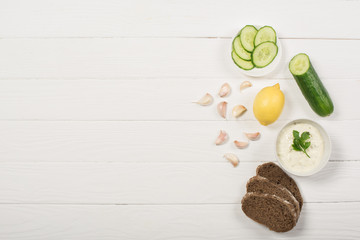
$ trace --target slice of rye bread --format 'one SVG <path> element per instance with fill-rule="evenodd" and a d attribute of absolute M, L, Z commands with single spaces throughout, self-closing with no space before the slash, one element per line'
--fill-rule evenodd
<path fill-rule="evenodd" d="M 249 192 L 255 192 L 255 193 L 275 195 L 289 202 L 294 206 L 294 210 L 296 214 L 296 219 L 298 219 L 300 214 L 300 208 L 299 203 L 290 191 L 284 187 L 280 185 L 271 182 L 266 178 L 259 176 L 255 176 L 248 180 L 246 187 L 248 193 Z"/>
<path fill-rule="evenodd" d="M 292 193 L 299 203 L 300 207 L 300 211 L 301 211 L 303 203 L 303 199 L 301 195 L 300 191 L 295 181 L 282 170 L 279 166 L 272 162 L 268 162 L 258 166 L 256 170 L 256 174 L 262 177 L 266 178 L 272 182 L 278 184 L 280 184 L 286 188 Z"/>
<path fill-rule="evenodd" d="M 293 205 L 287 201 L 277 196 L 268 194 L 263 194 L 257 193 L 249 192 L 242 198 L 242 209 L 245 214 L 250 218 L 255 221 L 266 226 L 271 230 L 278 232 L 286 232 L 292 229 L 296 224 L 296 218 Z"/>

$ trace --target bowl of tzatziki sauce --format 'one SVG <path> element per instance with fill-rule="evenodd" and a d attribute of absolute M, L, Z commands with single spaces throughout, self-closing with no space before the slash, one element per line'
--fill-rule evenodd
<path fill-rule="evenodd" d="M 299 176 L 309 176 L 318 172 L 326 165 L 329 160 L 331 152 L 331 141 L 325 129 L 319 124 L 313 121 L 306 119 L 298 119 L 288 123 L 282 128 L 278 134 L 276 142 L 276 157 L 281 166 L 289 173 Z M 296 145 L 294 147 L 294 138 L 295 140 L 294 131 L 298 132 L 299 137 Z M 301 138 L 304 132 L 308 137 Z"/>

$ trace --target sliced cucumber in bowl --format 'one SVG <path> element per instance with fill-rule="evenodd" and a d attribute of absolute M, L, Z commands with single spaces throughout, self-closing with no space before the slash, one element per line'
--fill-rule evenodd
<path fill-rule="evenodd" d="M 244 60 L 251 61 L 251 53 L 247 52 L 242 46 L 240 41 L 240 37 L 238 35 L 233 41 L 232 48 L 233 46 L 233 49 L 238 56 Z"/>
<path fill-rule="evenodd" d="M 232 41 L 231 49 L 231 53 L 233 61 L 244 74 L 248 76 L 257 77 L 265 76 L 267 74 L 273 71 L 277 66 L 280 61 L 282 54 L 282 50 L 280 42 L 274 29 L 269 26 L 245 25 L 235 36 Z"/>
<path fill-rule="evenodd" d="M 241 30 L 239 35 L 241 44 L 244 49 L 249 52 L 252 52 L 254 48 L 254 40 L 257 33 L 257 29 L 252 25 L 247 25 Z"/>
<path fill-rule="evenodd" d="M 253 62 L 244 60 L 238 56 L 235 52 L 236 51 L 232 51 L 232 58 L 235 64 L 242 69 L 246 70 L 250 70 L 254 68 Z"/>
<path fill-rule="evenodd" d="M 274 60 L 277 55 L 278 51 L 278 49 L 277 45 L 273 42 L 263 42 L 256 47 L 252 53 L 252 61 L 254 65 L 258 68 L 263 68 L 267 66 Z"/>
<path fill-rule="evenodd" d="M 264 42 L 274 42 L 276 45 L 276 41 L 277 37 L 275 30 L 272 27 L 268 26 L 264 26 L 258 30 L 258 32 L 255 37 L 254 41 L 254 45 L 255 47 Z"/>

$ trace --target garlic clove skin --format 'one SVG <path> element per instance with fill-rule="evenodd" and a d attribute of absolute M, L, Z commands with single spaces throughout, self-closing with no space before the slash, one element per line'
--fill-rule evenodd
<path fill-rule="evenodd" d="M 227 138 L 228 140 L 228 135 L 225 131 L 221 130 L 220 133 L 215 142 L 216 145 L 221 145 L 226 142 Z"/>
<path fill-rule="evenodd" d="M 241 91 L 252 86 L 251 82 L 247 81 L 245 81 L 241 83 L 240 87 L 240 91 Z"/>
<path fill-rule="evenodd" d="M 217 105 L 217 110 L 219 114 L 222 118 L 226 119 L 226 118 L 227 102 L 225 101 L 221 102 Z"/>
<path fill-rule="evenodd" d="M 223 157 L 227 159 L 234 167 L 237 167 L 239 163 L 239 159 L 238 158 L 235 154 L 231 153 L 225 153 Z"/>
<path fill-rule="evenodd" d="M 234 143 L 237 148 L 242 149 L 246 148 L 247 147 L 249 143 L 247 142 L 243 142 L 235 140 Z"/>
<path fill-rule="evenodd" d="M 212 94 L 211 96 L 209 93 L 207 93 L 198 101 L 194 103 L 196 103 L 202 106 L 207 106 L 211 104 L 212 104 L 213 100 Z"/>
<path fill-rule="evenodd" d="M 254 141 L 258 140 L 260 137 L 260 132 L 256 132 L 254 133 L 244 133 L 249 140 Z"/>
<path fill-rule="evenodd" d="M 221 87 L 219 91 L 219 95 L 220 97 L 224 97 L 228 96 L 231 92 L 231 88 L 229 84 L 228 83 L 224 83 Z"/>
<path fill-rule="evenodd" d="M 240 117 L 247 109 L 245 106 L 241 105 L 237 105 L 235 106 L 234 106 L 232 111 L 232 115 L 236 118 Z"/>

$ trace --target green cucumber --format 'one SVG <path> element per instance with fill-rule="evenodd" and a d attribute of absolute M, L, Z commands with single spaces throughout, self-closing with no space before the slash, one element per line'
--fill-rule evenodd
<path fill-rule="evenodd" d="M 238 56 L 244 60 L 248 60 L 247 61 L 251 60 L 251 53 L 247 52 L 242 46 L 240 41 L 240 37 L 238 35 L 234 40 L 232 45 L 233 47 L 233 49 Z"/>
<path fill-rule="evenodd" d="M 257 33 L 254 40 L 254 45 L 257 46 L 262 43 L 265 42 L 272 42 L 276 43 L 276 33 L 274 29 L 272 27 L 268 26 L 263 26 L 265 27 L 260 28 Z"/>
<path fill-rule="evenodd" d="M 300 53 L 292 58 L 289 64 L 289 69 L 301 91 L 307 101 L 314 112 L 323 117 L 328 116 L 333 112 L 334 108 L 333 103 L 326 89 L 322 83 L 311 63 L 309 58 L 305 53 Z"/>
<path fill-rule="evenodd" d="M 263 42 L 256 47 L 252 53 L 252 61 L 254 65 L 258 68 L 262 68 L 268 66 L 275 58 L 278 52 L 278 48 L 276 44 L 273 42 Z"/>
<path fill-rule="evenodd" d="M 239 34 L 240 40 L 242 46 L 246 51 L 251 52 L 254 50 L 254 40 L 257 33 L 257 29 L 254 26 L 250 25 L 246 25 L 240 32 Z"/>
<path fill-rule="evenodd" d="M 242 69 L 246 70 L 250 70 L 254 68 L 254 66 L 251 61 L 247 61 L 240 58 L 235 52 L 236 51 L 232 51 L 232 58 L 235 64 Z"/>

